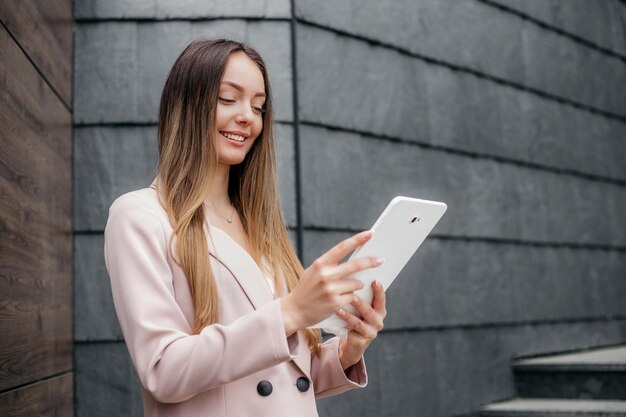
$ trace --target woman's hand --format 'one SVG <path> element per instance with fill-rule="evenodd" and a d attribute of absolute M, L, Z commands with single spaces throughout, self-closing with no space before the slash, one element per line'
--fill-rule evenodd
<path fill-rule="evenodd" d="M 384 319 L 386 315 L 386 299 L 384 291 L 381 284 L 376 281 L 371 283 L 374 295 L 371 307 L 355 295 L 352 304 L 364 318 L 360 319 L 342 309 L 337 315 L 346 322 L 349 330 L 348 339 L 342 339 L 340 343 L 340 362 L 344 370 L 358 362 L 369 345 L 377 336 L 378 332 L 382 330 L 384 325 Z"/>
<path fill-rule="evenodd" d="M 349 253 L 369 240 L 372 235 L 371 231 L 364 231 L 341 242 L 313 262 L 303 273 L 294 289 L 287 295 L 281 299 L 281 305 L 285 327 L 285 331 L 288 336 L 296 331 L 320 322 L 335 313 L 342 307 L 354 301 L 354 291 L 361 289 L 364 285 L 361 281 L 353 279 L 346 279 L 346 277 L 356 272 L 381 265 L 383 260 L 372 257 L 368 258 L 352 259 L 339 265 L 338 263 Z"/>

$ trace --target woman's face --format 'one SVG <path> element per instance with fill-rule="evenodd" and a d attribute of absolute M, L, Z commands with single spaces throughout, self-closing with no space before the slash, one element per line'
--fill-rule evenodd
<path fill-rule="evenodd" d="M 224 74 L 221 82 L 215 120 L 218 156 L 220 164 L 235 165 L 242 162 L 263 128 L 263 112 L 265 100 L 265 92 L 263 75 L 258 67 L 245 53 L 239 51 L 231 54 L 227 61 Z"/>

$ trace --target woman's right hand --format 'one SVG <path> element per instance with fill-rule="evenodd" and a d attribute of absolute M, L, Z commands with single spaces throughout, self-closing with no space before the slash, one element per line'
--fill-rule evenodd
<path fill-rule="evenodd" d="M 354 291 L 363 288 L 363 282 L 353 279 L 346 279 L 346 277 L 356 272 L 381 265 L 383 260 L 372 257 L 368 258 L 352 259 L 339 265 L 339 263 L 348 253 L 367 242 L 373 234 L 369 230 L 355 235 L 339 243 L 317 259 L 303 273 L 294 289 L 287 295 L 281 299 L 281 305 L 285 326 L 285 331 L 288 336 L 299 330 L 315 324 L 325 319 L 335 313 L 342 307 L 353 302 Z"/>

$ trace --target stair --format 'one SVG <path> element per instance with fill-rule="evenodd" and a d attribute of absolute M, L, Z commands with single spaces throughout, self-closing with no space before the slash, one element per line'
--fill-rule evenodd
<path fill-rule="evenodd" d="M 626 417 L 626 346 L 617 346 L 570 353 L 514 360 L 513 366 L 516 388 L 519 398 L 488 404 L 482 407 L 479 412 L 479 416 L 500 417 L 533 417 L 538 416 L 561 417 L 581 416 L 588 417 Z"/>
<path fill-rule="evenodd" d="M 626 416 L 626 401 L 603 400 L 555 399 L 529 399 L 520 398 L 498 403 L 494 403 L 484 406 L 480 413 L 480 416 L 500 417 L 533 417 L 538 416 L 561 417 L 581 416 L 590 417 L 609 417 Z"/>

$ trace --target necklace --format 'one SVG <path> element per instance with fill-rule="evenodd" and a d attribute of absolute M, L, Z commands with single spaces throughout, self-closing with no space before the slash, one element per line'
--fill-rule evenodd
<path fill-rule="evenodd" d="M 232 223 L 233 220 L 233 216 L 235 212 L 235 210 L 234 205 L 233 207 L 231 203 L 232 209 L 232 211 L 229 217 L 226 217 L 218 213 L 217 211 L 211 202 L 210 203 L 211 207 L 212 207 L 214 212 L 219 216 L 226 219 L 226 220 L 229 224 Z"/>

